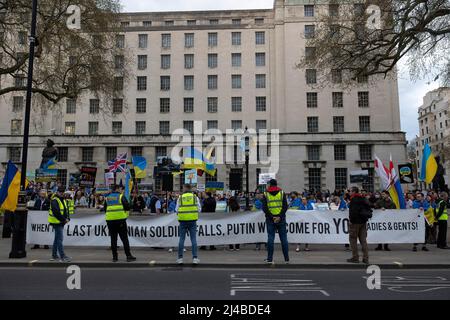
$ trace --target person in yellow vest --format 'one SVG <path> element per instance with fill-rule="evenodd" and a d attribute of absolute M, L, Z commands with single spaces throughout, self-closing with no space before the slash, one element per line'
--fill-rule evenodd
<path fill-rule="evenodd" d="M 184 185 L 184 192 L 178 199 L 176 205 L 176 211 L 178 216 L 179 226 L 179 235 L 178 258 L 176 262 L 178 264 L 183 264 L 183 256 L 186 233 L 189 232 L 190 237 L 192 245 L 193 264 L 199 264 L 200 260 L 198 259 L 197 250 L 197 242 L 196 238 L 197 232 L 197 222 L 199 214 L 201 211 L 201 204 L 199 198 L 192 191 L 191 185 Z"/>
<path fill-rule="evenodd" d="M 73 201 L 72 196 L 70 192 L 66 192 L 64 195 L 64 196 L 69 213 L 69 221 L 70 219 L 70 218 L 75 212 L 74 199 Z"/>
<path fill-rule="evenodd" d="M 52 250 L 52 257 L 49 261 L 55 261 L 59 259 L 62 262 L 70 262 L 71 260 L 67 255 L 66 257 L 63 246 L 63 241 L 64 225 L 69 222 L 69 213 L 64 197 L 65 188 L 61 186 L 57 188 L 57 193 L 52 196 L 51 199 L 49 212 L 48 219 L 49 224 L 52 225 L 54 232 L 54 240 Z"/>
<path fill-rule="evenodd" d="M 119 235 L 123 244 L 127 262 L 131 262 L 137 259 L 131 254 L 128 236 L 127 222 L 128 214 L 130 207 L 129 203 L 126 198 L 119 191 L 119 186 L 115 185 L 112 188 L 112 192 L 106 195 L 105 204 L 105 210 L 106 214 L 105 216 L 111 240 L 111 247 L 113 258 L 113 262 L 118 262 L 117 240 Z"/>
<path fill-rule="evenodd" d="M 441 192 L 437 207 L 435 210 L 436 219 L 438 220 L 438 228 L 437 247 L 440 249 L 448 249 L 446 241 L 447 241 L 447 237 L 448 219 L 449 197 L 447 192 Z"/>
<path fill-rule="evenodd" d="M 267 190 L 264 194 L 263 201 L 263 210 L 266 216 L 266 221 L 268 236 L 267 249 L 268 247 L 268 257 L 265 262 L 269 264 L 273 264 L 274 243 L 276 230 L 278 232 L 282 246 L 283 253 L 286 265 L 289 263 L 289 246 L 287 236 L 287 232 L 286 213 L 288 209 L 288 205 L 287 198 L 283 190 L 278 187 L 276 180 L 272 179 L 269 183 Z"/>

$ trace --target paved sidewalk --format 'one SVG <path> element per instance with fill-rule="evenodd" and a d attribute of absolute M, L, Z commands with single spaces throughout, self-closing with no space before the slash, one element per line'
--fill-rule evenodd
<path fill-rule="evenodd" d="M 112 263 L 110 250 L 106 248 L 92 247 L 88 248 L 82 247 L 66 247 L 65 251 L 72 259 L 72 263 L 80 266 L 97 268 L 102 267 L 163 267 L 174 267 L 177 256 L 176 250 L 170 254 L 167 249 L 157 250 L 149 248 L 136 248 L 131 250 L 138 260 L 132 263 L 126 263 L 123 251 L 119 250 L 119 263 Z M 450 250 L 441 250 L 432 245 L 428 245 L 430 252 L 421 252 L 421 245 L 418 252 L 412 252 L 412 245 L 391 245 L 392 252 L 374 251 L 375 245 L 370 245 L 370 263 L 385 268 L 420 268 L 425 269 L 450 268 Z M 363 264 L 347 264 L 345 260 L 351 256 L 351 252 L 346 252 L 343 245 L 310 245 L 311 252 L 302 251 L 299 253 L 295 252 L 295 245 L 291 245 L 290 252 L 290 264 L 285 266 L 280 246 L 277 245 L 274 259 L 276 268 L 364 268 Z M 201 261 L 199 267 L 208 268 L 268 268 L 264 263 L 266 253 L 263 245 L 261 251 L 255 251 L 255 244 L 242 245 L 240 251 L 230 251 L 221 246 L 215 251 L 208 251 L 199 250 L 199 257 Z M 54 267 L 61 266 L 61 262 L 48 262 L 51 255 L 51 250 L 40 249 L 34 250 L 27 246 L 27 257 L 23 259 L 9 259 L 8 256 L 11 249 L 11 239 L 0 239 L 0 267 Z M 185 266 L 191 266 L 192 260 L 191 251 L 186 251 L 185 256 Z"/>

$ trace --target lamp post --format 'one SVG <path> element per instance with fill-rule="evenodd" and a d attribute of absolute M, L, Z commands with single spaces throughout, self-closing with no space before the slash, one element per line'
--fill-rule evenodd
<path fill-rule="evenodd" d="M 249 163 L 250 143 L 250 138 L 248 132 L 248 127 L 246 127 L 245 130 L 245 156 L 246 176 L 246 206 L 245 210 L 250 212 L 250 208 L 249 189 Z"/>
<path fill-rule="evenodd" d="M 33 72 L 36 42 L 37 6 L 38 5 L 37 0 L 32 0 L 32 12 L 31 31 L 29 39 L 29 52 L 28 73 L 26 99 L 25 115 L 23 141 L 21 171 L 21 189 L 19 195 L 17 208 L 13 216 L 12 229 L 12 247 L 8 258 L 26 258 L 26 253 L 25 247 L 26 245 L 26 233 L 27 217 L 26 182 L 27 164 L 28 154 L 29 132 L 31 107 L 32 89 Z"/>

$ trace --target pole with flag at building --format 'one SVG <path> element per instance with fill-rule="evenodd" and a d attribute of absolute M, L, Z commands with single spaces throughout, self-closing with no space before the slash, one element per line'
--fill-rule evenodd
<path fill-rule="evenodd" d="M 437 162 L 428 143 L 427 143 L 424 148 L 421 165 L 420 170 L 420 180 L 426 183 L 427 184 L 431 184 L 433 180 L 436 175 L 438 168 Z"/>

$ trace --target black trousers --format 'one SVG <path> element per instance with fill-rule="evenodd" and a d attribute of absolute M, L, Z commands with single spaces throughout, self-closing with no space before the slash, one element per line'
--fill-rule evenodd
<path fill-rule="evenodd" d="M 438 223 L 438 228 L 439 228 L 437 240 L 437 246 L 438 248 L 442 248 L 447 246 L 447 234 L 448 222 L 443 220 L 439 220 Z"/>
<path fill-rule="evenodd" d="M 107 225 L 109 230 L 111 241 L 111 246 L 113 258 L 117 258 L 118 254 L 117 249 L 117 241 L 119 235 L 123 244 L 125 253 L 127 257 L 131 256 L 130 246 L 129 243 L 127 229 L 127 225 L 126 220 L 116 220 L 114 221 L 107 221 Z"/>

